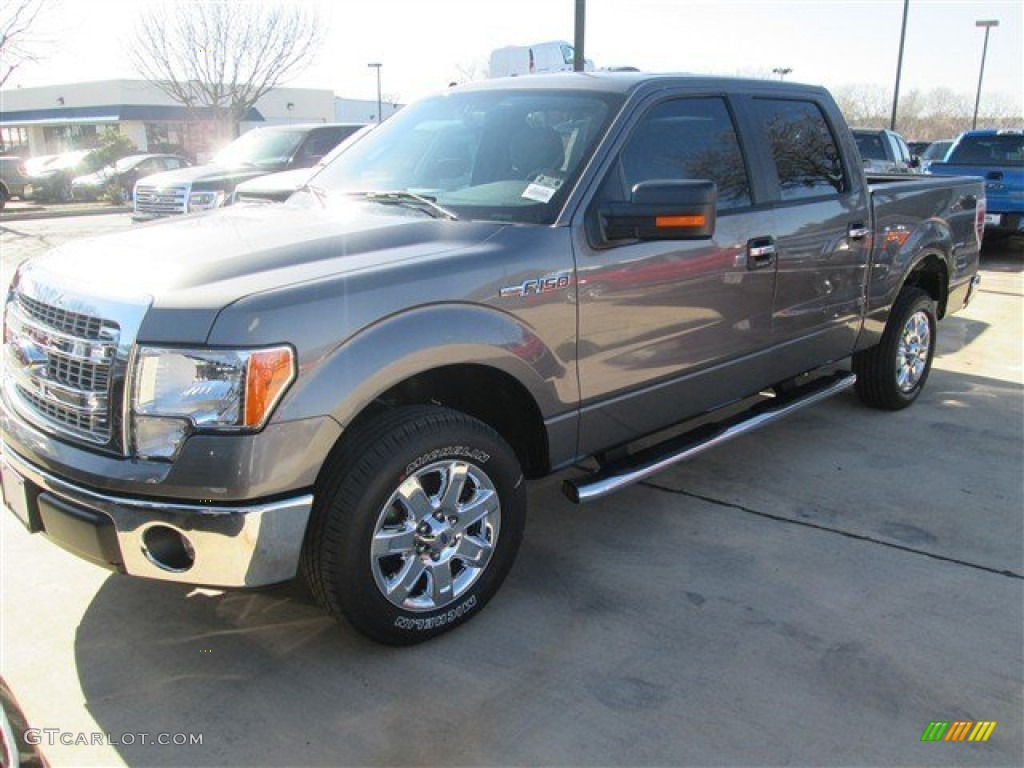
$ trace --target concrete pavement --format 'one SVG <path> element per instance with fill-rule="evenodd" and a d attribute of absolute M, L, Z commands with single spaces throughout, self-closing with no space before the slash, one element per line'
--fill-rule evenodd
<path fill-rule="evenodd" d="M 1024 511 L 1024 260 L 1017 250 L 987 253 L 980 295 L 969 310 L 940 324 L 940 349 L 927 390 L 914 408 L 895 414 L 869 411 L 845 394 L 593 505 L 574 507 L 559 494 L 560 476 L 530 486 L 530 518 L 520 558 L 501 593 L 480 617 L 442 639 L 411 649 L 383 649 L 322 615 L 298 583 L 260 592 L 220 594 L 106 574 L 25 533 L 9 515 L 2 515 L 2 671 L 34 727 L 58 729 L 42 751 L 58 765 L 1019 765 L 1024 751 Z M 922 732 L 934 720 L 998 721 L 987 743 L 923 743 Z M 142 736 L 202 735 L 202 744 L 143 744 Z"/>

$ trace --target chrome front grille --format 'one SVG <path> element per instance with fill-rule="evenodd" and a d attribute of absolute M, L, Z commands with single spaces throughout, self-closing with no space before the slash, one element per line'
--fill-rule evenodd
<path fill-rule="evenodd" d="M 51 306 L 44 303 L 23 295 L 18 295 L 17 300 L 20 307 L 28 315 L 46 325 L 60 332 L 89 339 L 98 339 L 104 323 L 101 319 Z"/>
<path fill-rule="evenodd" d="M 116 360 L 121 329 L 114 321 L 64 309 L 16 292 L 7 307 L 4 364 L 7 384 L 34 420 L 55 430 L 94 444 L 109 444 L 112 437 L 112 370 Z"/>
<path fill-rule="evenodd" d="M 182 214 L 187 212 L 187 200 L 189 189 L 188 185 L 177 185 L 159 186 L 138 184 L 135 189 L 134 209 L 136 213 L 155 215 L 165 215 Z"/>

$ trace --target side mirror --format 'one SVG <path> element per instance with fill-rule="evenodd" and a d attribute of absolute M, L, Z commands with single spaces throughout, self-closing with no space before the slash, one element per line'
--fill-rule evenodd
<path fill-rule="evenodd" d="M 604 203 L 599 210 L 602 233 L 606 241 L 625 240 L 685 240 L 708 239 L 714 235 L 717 195 L 716 183 L 708 180 L 663 181 L 653 180 L 639 183 L 633 187 L 630 201 Z"/>

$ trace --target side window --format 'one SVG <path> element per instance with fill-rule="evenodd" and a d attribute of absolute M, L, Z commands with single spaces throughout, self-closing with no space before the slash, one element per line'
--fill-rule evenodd
<path fill-rule="evenodd" d="M 720 211 L 748 206 L 752 203 L 749 179 L 733 123 L 723 99 L 715 97 L 678 99 L 661 103 L 650 110 L 633 133 L 621 155 L 621 167 L 626 193 L 638 182 L 653 180 L 686 180 L 707 179 L 716 182 L 718 190 L 718 207 Z"/>
<path fill-rule="evenodd" d="M 326 129 L 313 132 L 307 139 L 300 152 L 298 158 L 307 162 L 321 159 L 325 155 L 333 149 L 340 141 L 340 130 L 336 129 Z"/>
<path fill-rule="evenodd" d="M 837 144 L 818 105 L 809 101 L 764 99 L 755 99 L 753 102 L 758 121 L 766 136 L 778 174 L 782 200 L 792 200 L 841 193 L 847 189 Z"/>
<path fill-rule="evenodd" d="M 897 157 L 898 161 L 905 163 L 910 163 L 910 153 L 909 148 L 901 137 L 895 135 L 893 138 L 898 150 Z"/>

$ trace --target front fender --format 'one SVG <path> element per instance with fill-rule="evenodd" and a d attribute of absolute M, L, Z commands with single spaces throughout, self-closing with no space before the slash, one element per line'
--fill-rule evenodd
<path fill-rule="evenodd" d="M 470 364 L 494 368 L 514 378 L 530 393 L 544 419 L 570 410 L 579 397 L 572 367 L 526 325 L 513 316 L 482 305 L 454 303 L 421 307 L 387 317 L 347 339 L 309 372 L 300 372 L 299 380 L 283 402 L 276 418 L 284 421 L 328 414 L 344 427 L 382 393 L 417 374 L 449 365 Z"/>

